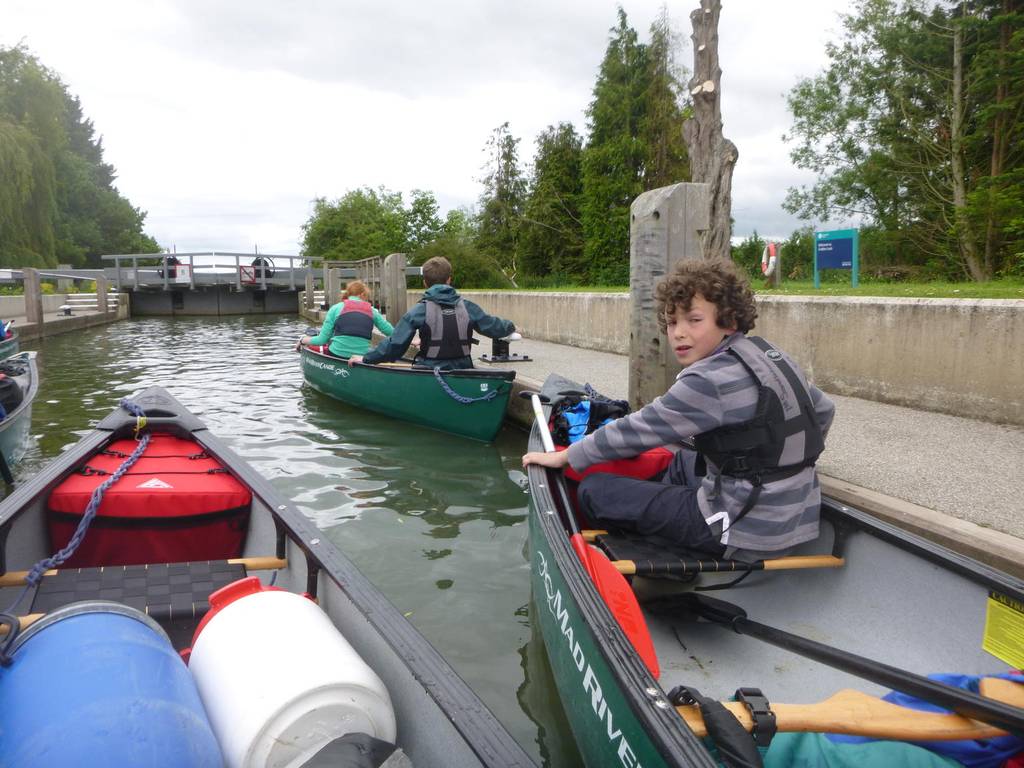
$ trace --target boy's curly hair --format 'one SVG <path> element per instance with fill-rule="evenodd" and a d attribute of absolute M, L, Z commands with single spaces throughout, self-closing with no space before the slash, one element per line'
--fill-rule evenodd
<path fill-rule="evenodd" d="M 754 328 L 754 322 L 757 315 L 753 294 L 746 279 L 729 259 L 685 259 L 679 262 L 671 274 L 657 286 L 655 294 L 659 325 L 662 331 L 666 331 L 668 314 L 679 308 L 686 312 L 690 310 L 694 296 L 699 295 L 717 307 L 717 325 L 723 328 L 734 327 L 745 333 Z"/>

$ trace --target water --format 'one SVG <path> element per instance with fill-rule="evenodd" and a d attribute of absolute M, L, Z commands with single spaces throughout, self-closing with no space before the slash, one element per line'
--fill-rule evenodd
<path fill-rule="evenodd" d="M 530 754 L 545 766 L 575 766 L 581 764 L 560 706 L 540 639 L 530 623 L 529 565 L 526 554 L 527 502 L 519 459 L 527 443 L 524 432 L 507 426 L 490 446 L 420 428 L 352 408 L 304 386 L 293 344 L 305 325 L 299 318 L 232 318 L 138 319 L 53 337 L 23 347 L 39 350 L 40 389 L 33 409 L 32 442 L 15 478 L 30 475 L 77 440 L 116 406 L 119 399 L 153 384 L 165 387 L 317 524 L 440 651 Z"/>

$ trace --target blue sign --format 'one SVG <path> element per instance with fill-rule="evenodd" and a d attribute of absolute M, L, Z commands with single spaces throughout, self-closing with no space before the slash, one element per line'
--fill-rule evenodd
<path fill-rule="evenodd" d="M 852 286 L 857 287 L 858 283 L 859 261 L 858 257 L 859 233 L 854 229 L 815 232 L 814 277 L 815 288 L 820 288 L 820 279 L 819 270 L 824 269 L 852 269 Z"/>

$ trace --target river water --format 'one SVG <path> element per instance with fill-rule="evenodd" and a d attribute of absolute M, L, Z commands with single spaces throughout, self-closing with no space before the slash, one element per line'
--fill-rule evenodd
<path fill-rule="evenodd" d="M 306 323 L 296 317 L 136 319 L 57 336 L 22 346 L 39 351 L 40 389 L 33 409 L 32 442 L 14 475 L 25 478 L 75 442 L 124 397 L 153 384 L 165 387 L 317 524 L 440 651 L 530 754 L 543 765 L 572 767 L 581 764 L 558 700 L 539 634 L 531 627 L 526 498 L 519 459 L 526 446 L 526 433 L 507 425 L 493 444 L 486 445 L 359 411 L 304 386 L 297 355 L 291 349 Z"/>

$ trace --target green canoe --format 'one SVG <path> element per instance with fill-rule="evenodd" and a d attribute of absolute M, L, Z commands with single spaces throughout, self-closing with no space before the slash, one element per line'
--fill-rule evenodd
<path fill-rule="evenodd" d="M 357 364 L 350 367 L 347 361 L 303 348 L 301 352 L 303 374 L 306 381 L 318 391 L 350 404 L 435 429 L 483 441 L 492 441 L 502 424 L 515 375 L 515 371 L 470 369 L 435 373 L 433 369 L 413 368 L 408 361 L 378 365 Z"/>
<path fill-rule="evenodd" d="M 891 729 L 895 714 L 875 699 L 891 687 L 923 698 L 921 681 L 912 673 L 953 672 L 966 675 L 1004 674 L 1021 665 L 1020 627 L 1024 625 L 1024 582 L 827 497 L 821 503 L 821 538 L 798 547 L 789 557 L 749 564 L 727 560 L 703 560 L 622 534 L 586 531 L 588 558 L 605 558 L 631 581 L 597 587 L 570 542 L 568 516 L 577 514 L 572 484 L 556 472 L 533 465 L 528 470 L 530 496 L 529 549 L 534 610 L 565 713 L 587 768 L 645 767 L 716 768 L 717 761 L 701 737 L 696 708 L 670 695 L 677 686 L 694 686 L 709 699 L 728 700 L 740 689 L 758 688 L 766 699 L 756 715 L 766 731 L 779 727 L 766 754 L 767 766 L 824 765 L 830 741 L 805 730 L 923 741 L 952 738 L 952 726 L 922 718 L 909 723 L 896 736 Z M 615 616 L 631 617 L 617 587 L 633 591 L 655 649 L 660 675 L 656 678 L 638 655 Z M 906 742 L 883 741 L 871 749 L 890 750 L 875 765 L 921 767 L 925 751 Z M 1024 735 L 1024 710 L 1017 706 L 976 718 Z M 545 450 L 537 425 L 530 436 L 529 451 Z M 709 586 L 719 607 L 704 614 Z M 943 695 L 960 697 L 969 693 L 942 684 Z M 1002 616 L 1012 616 L 1016 630 L 1000 630 Z M 1005 640 L 1012 634 L 1017 638 L 1014 652 Z M 961 712 L 973 704 L 944 705 Z"/>
<path fill-rule="evenodd" d="M 11 329 L 8 336 L 0 340 L 0 361 L 19 352 L 19 335 L 16 330 Z"/>

